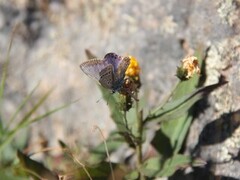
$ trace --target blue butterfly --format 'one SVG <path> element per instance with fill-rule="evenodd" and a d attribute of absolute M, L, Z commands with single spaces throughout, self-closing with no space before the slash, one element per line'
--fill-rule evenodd
<path fill-rule="evenodd" d="M 111 90 L 113 93 L 120 90 L 122 87 L 124 82 L 125 74 L 126 71 L 130 63 L 130 58 L 128 57 L 122 57 L 114 53 L 110 53 L 106 54 L 103 60 L 95 59 L 90 60 L 85 62 L 80 65 L 80 67 L 84 73 L 94 79 L 98 82 L 105 88 Z"/>

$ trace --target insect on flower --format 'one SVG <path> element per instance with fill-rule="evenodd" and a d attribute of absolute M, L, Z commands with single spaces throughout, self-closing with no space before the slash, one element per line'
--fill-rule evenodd
<path fill-rule="evenodd" d="M 130 58 L 128 57 L 122 57 L 114 53 L 107 53 L 103 59 L 104 60 L 94 59 L 85 62 L 80 65 L 80 67 L 84 73 L 94 79 L 102 86 L 107 89 L 111 90 L 113 93 L 120 90 L 122 87 L 124 82 L 125 74 L 126 71 L 130 63 Z"/>

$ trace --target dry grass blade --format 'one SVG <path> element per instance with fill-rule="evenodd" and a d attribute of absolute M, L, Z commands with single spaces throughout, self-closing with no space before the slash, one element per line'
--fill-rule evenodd
<path fill-rule="evenodd" d="M 112 165 L 110 158 L 110 157 L 107 145 L 105 138 L 101 130 L 98 126 L 95 126 L 95 129 L 98 129 L 103 139 L 106 152 L 108 158 L 109 164 L 111 171 L 112 179 L 115 180 L 115 178 Z"/>

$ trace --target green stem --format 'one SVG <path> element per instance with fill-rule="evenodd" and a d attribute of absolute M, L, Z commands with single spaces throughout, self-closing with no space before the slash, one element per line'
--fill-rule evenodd
<path fill-rule="evenodd" d="M 125 126 L 127 129 L 128 130 L 129 130 L 128 126 L 127 117 L 127 113 L 126 115 L 127 111 L 124 111 L 124 120 Z"/>
<path fill-rule="evenodd" d="M 140 180 L 145 180 L 144 174 L 141 172 L 140 168 L 142 164 L 143 160 L 142 155 L 142 143 L 143 127 L 143 111 L 140 111 L 139 113 L 139 107 L 138 102 L 136 102 L 136 106 L 137 120 L 137 124 L 138 128 L 137 126 L 138 136 L 138 140 L 136 148 L 137 160 L 137 166 L 139 173 Z"/>

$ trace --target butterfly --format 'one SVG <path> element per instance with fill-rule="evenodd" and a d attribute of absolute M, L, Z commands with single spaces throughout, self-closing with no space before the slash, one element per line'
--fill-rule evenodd
<path fill-rule="evenodd" d="M 94 79 L 102 86 L 107 89 L 111 90 L 113 93 L 120 90 L 122 87 L 124 82 L 125 74 L 126 71 L 130 63 L 130 58 L 128 57 L 122 57 L 114 53 L 109 53 L 104 56 L 103 60 L 95 59 L 90 60 L 82 63 L 80 66 L 81 70 L 87 75 Z"/>

